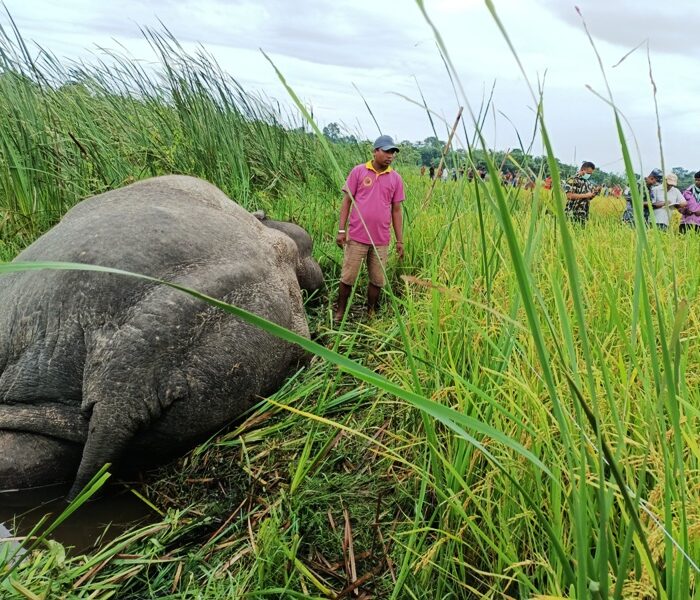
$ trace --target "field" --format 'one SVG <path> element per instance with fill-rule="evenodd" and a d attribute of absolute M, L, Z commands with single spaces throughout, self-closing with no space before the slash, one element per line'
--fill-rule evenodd
<path fill-rule="evenodd" d="M 368 320 L 356 312 L 340 329 L 331 325 L 331 306 L 342 256 L 334 244 L 340 185 L 347 168 L 369 156 L 365 145 L 326 147 L 299 116 L 281 114 L 270 101 L 249 95 L 205 56 L 187 56 L 170 37 L 152 35 L 162 61 L 158 76 L 114 55 L 119 67 L 64 67 L 49 56 L 32 64 L 20 43 L 5 39 L 0 91 L 0 259 L 9 261 L 81 198 L 149 176 L 175 172 L 199 176 L 213 182 L 244 206 L 303 224 L 315 239 L 315 254 L 329 283 L 329 297 L 309 314 L 318 356 L 243 422 L 132 487 L 159 512 L 155 521 L 77 557 L 43 535 L 26 560 L 0 571 L 2 596 L 24 598 L 512 598 L 694 598 L 700 559 L 699 378 L 694 365 L 700 327 L 693 305 L 700 287 L 699 239 L 622 226 L 619 201 L 597 198 L 589 227 L 572 229 L 562 218 L 561 197 L 536 187 L 533 192 L 464 180 L 431 186 L 414 166 L 399 167 L 407 183 L 404 261 L 389 263 L 390 288 L 378 317 Z"/>

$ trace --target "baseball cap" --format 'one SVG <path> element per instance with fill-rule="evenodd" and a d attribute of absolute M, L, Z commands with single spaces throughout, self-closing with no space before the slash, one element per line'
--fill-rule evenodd
<path fill-rule="evenodd" d="M 650 177 L 654 177 L 657 181 L 662 181 L 663 179 L 663 174 L 661 170 L 657 168 L 654 168 L 649 174 Z"/>
<path fill-rule="evenodd" d="M 380 149 L 384 151 L 388 151 L 392 149 L 399 151 L 398 147 L 390 136 L 386 135 L 382 135 L 376 139 L 373 146 L 374 149 Z"/>

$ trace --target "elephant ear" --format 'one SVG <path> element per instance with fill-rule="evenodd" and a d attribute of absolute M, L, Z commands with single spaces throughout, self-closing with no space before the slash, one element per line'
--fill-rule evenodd
<path fill-rule="evenodd" d="M 320 267 L 316 261 L 312 258 L 312 251 L 313 241 L 309 234 L 301 227 L 294 223 L 267 219 L 262 223 L 267 227 L 282 232 L 294 241 L 298 251 L 295 267 L 297 278 L 301 289 L 305 290 L 311 294 L 318 291 L 322 290 L 325 286 L 323 275 Z"/>
<path fill-rule="evenodd" d="M 252 213 L 252 215 L 257 219 L 262 222 L 266 220 L 268 218 L 263 210 L 259 210 Z"/>

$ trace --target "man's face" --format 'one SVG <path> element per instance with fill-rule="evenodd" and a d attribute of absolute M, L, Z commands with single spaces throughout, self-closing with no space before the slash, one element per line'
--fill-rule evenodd
<path fill-rule="evenodd" d="M 591 167 L 584 167 L 586 168 L 582 168 L 582 174 L 586 174 L 591 175 L 594 171 L 595 170 Z"/>
<path fill-rule="evenodd" d="M 700 188 L 700 177 L 696 177 L 695 180 L 695 186 L 699 188 Z"/>
<path fill-rule="evenodd" d="M 379 149 L 374 149 L 374 160 L 380 168 L 385 169 L 392 163 L 397 152 L 397 150 L 393 149 L 386 151 Z"/>

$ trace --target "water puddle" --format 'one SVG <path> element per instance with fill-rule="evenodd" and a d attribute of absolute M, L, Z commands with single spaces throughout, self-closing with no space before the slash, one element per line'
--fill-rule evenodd
<path fill-rule="evenodd" d="M 0 522 L 0 565 L 6 563 L 10 558 L 14 556 L 19 544 L 13 537 L 12 533 Z"/>
<path fill-rule="evenodd" d="M 153 521 L 157 516 L 151 508 L 123 485 L 103 486 L 99 497 L 86 503 L 74 513 L 49 536 L 60 543 L 73 555 L 85 553 L 98 546 L 113 539 L 131 527 Z M 16 546 L 16 539 L 27 535 L 43 516 L 50 513 L 51 517 L 42 527 L 42 531 L 60 515 L 67 506 L 64 496 L 67 491 L 66 486 L 49 486 L 44 488 L 18 491 L 0 491 L 0 563 L 4 552 Z"/>

